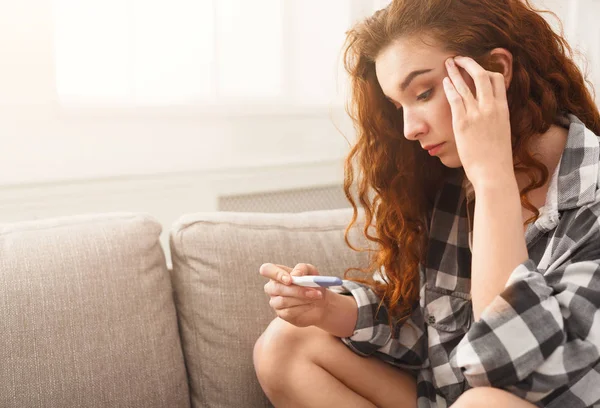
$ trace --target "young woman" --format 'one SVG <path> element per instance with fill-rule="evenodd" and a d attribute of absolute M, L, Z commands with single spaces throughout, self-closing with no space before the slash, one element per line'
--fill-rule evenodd
<path fill-rule="evenodd" d="M 355 211 L 350 226 L 357 221 L 357 207 L 349 190 L 356 185 L 366 219 L 364 234 L 378 246 L 366 279 L 345 279 L 342 291 L 319 290 L 290 285 L 289 275 L 319 274 L 314 266 L 300 263 L 293 268 L 265 263 L 259 272 L 270 280 L 264 287 L 278 316 L 255 343 L 254 359 L 257 376 L 267 396 L 278 407 L 534 407 L 588 407 L 600 402 L 600 138 L 600 115 L 564 40 L 526 0 L 398 0 L 349 31 L 344 63 L 353 83 L 350 110 L 359 136 L 347 160 L 345 189 Z"/>

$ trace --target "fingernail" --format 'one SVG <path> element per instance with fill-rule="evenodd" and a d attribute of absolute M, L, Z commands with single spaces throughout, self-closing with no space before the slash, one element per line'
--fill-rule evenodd
<path fill-rule="evenodd" d="M 282 281 L 286 284 L 291 282 L 291 280 L 290 276 L 286 275 L 285 274 L 282 278 Z"/>
<path fill-rule="evenodd" d="M 454 59 L 453 58 L 449 58 L 446 62 L 449 67 L 454 67 L 455 65 Z"/>

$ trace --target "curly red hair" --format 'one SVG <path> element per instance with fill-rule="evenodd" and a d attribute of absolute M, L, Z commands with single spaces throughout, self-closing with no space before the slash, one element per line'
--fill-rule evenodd
<path fill-rule="evenodd" d="M 431 37 L 446 51 L 472 57 L 488 70 L 496 70 L 485 57 L 493 48 L 505 48 L 513 54 L 513 78 L 507 93 L 510 112 L 515 171 L 527 173 L 531 183 L 521 190 L 521 204 L 535 214 L 527 223 L 536 220 L 540 213 L 526 197 L 529 192 L 544 185 L 549 177 L 549 170 L 526 149 L 531 138 L 544 133 L 566 113 L 574 114 L 590 129 L 600 136 L 600 114 L 588 89 L 583 75 L 572 59 L 572 51 L 563 36 L 556 33 L 542 16 L 527 0 L 394 0 L 389 6 L 353 27 L 348 33 L 344 53 L 344 65 L 351 82 L 351 96 L 347 109 L 357 132 L 357 140 L 346 159 L 344 190 L 354 210 L 354 214 L 345 234 L 346 243 L 357 251 L 349 242 L 349 231 L 357 220 L 358 212 L 353 192 L 364 209 L 365 217 L 364 236 L 378 246 L 376 250 L 362 249 L 374 252 L 369 269 L 350 268 L 367 274 L 368 278 L 348 278 L 371 286 L 387 306 L 391 324 L 406 317 L 418 303 L 420 280 L 419 272 L 426 253 L 428 223 L 436 191 L 447 174 L 454 170 L 444 167 L 437 158 L 429 156 L 420 146 L 405 139 L 403 132 L 403 118 L 382 92 L 375 74 L 375 61 L 380 52 L 398 38 L 416 35 Z M 372 273 L 383 269 L 382 281 L 373 280 Z"/>

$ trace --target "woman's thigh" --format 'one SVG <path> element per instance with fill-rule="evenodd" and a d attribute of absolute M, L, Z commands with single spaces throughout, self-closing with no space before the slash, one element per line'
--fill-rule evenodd
<path fill-rule="evenodd" d="M 276 317 L 265 331 L 257 343 L 260 353 L 255 348 L 255 358 L 264 358 L 277 359 L 278 363 L 273 362 L 267 366 L 284 367 L 286 359 L 301 358 L 311 362 L 321 367 L 350 389 L 380 407 L 413 408 L 417 406 L 416 379 L 411 375 L 374 357 L 363 357 L 358 355 L 351 350 L 338 338 L 316 327 L 298 328 Z"/>

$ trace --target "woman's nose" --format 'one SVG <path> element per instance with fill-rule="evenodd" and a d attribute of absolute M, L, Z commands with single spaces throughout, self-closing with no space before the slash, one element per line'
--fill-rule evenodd
<path fill-rule="evenodd" d="M 408 113 L 405 110 L 403 121 L 404 119 L 404 133 L 405 137 L 409 140 L 417 140 L 421 135 L 426 133 L 427 129 L 427 126 L 424 120 L 418 116 Z"/>

